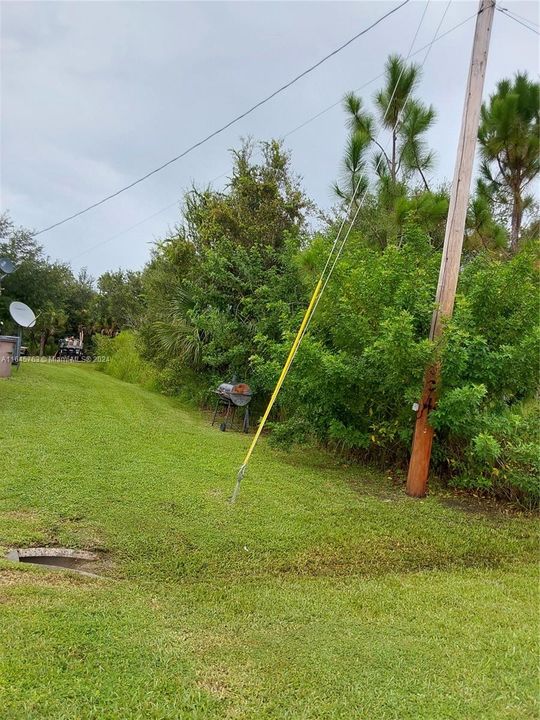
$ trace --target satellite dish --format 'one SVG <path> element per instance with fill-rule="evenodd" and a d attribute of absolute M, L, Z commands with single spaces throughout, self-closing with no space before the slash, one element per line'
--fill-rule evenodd
<path fill-rule="evenodd" d="M 12 302 L 9 307 L 10 315 L 17 324 L 23 327 L 33 327 L 36 321 L 36 316 L 29 306 L 20 302 Z"/>
<path fill-rule="evenodd" d="M 11 274 L 15 269 L 15 265 L 10 259 L 6 258 L 0 258 L 0 272 L 5 275 Z"/>

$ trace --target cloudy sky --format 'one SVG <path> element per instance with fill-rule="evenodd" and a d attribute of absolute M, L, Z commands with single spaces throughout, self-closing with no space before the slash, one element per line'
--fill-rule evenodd
<path fill-rule="evenodd" d="M 5 2 L 1 2 L 1 205 L 18 224 L 38 230 L 96 201 L 169 159 L 269 93 L 398 4 L 383 2 Z M 178 220 L 181 194 L 192 182 L 204 184 L 230 170 L 229 151 L 243 135 L 261 139 L 283 136 L 354 89 L 379 75 L 389 52 L 407 53 L 427 3 L 419 0 L 410 3 L 298 83 L 223 134 L 130 191 L 79 218 L 39 237 L 49 256 L 70 262 L 76 270 L 86 265 L 95 276 L 107 269 L 141 267 L 148 257 L 150 244 Z M 434 179 L 451 179 L 474 25 L 473 19 L 434 44 L 425 66 L 419 94 L 437 108 L 438 120 L 428 139 L 438 153 Z M 337 173 L 346 136 L 343 115 L 339 105 L 285 138 L 308 194 L 323 208 L 332 205 L 331 184 Z M 486 82 L 486 94 L 492 91 L 498 79 L 523 69 L 538 78 L 538 36 L 496 12 Z M 430 0 L 414 50 L 430 42 L 448 2 Z M 477 2 L 453 0 L 439 32 L 443 33 L 475 13 Z M 503 6 L 538 23 L 538 4 L 500 0 Z M 377 86 L 377 80 L 361 92 L 369 102 Z"/>

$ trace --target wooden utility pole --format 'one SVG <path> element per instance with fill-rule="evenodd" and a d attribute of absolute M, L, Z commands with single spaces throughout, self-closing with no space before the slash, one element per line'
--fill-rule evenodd
<path fill-rule="evenodd" d="M 480 0 L 477 18 L 456 162 L 446 227 L 443 251 L 436 297 L 436 308 L 433 314 L 429 339 L 436 340 L 441 334 L 444 321 L 452 315 L 460 267 L 461 255 L 479 122 L 490 37 L 495 8 L 495 0 Z M 436 405 L 440 371 L 440 366 L 438 360 L 426 371 L 422 395 L 417 412 L 416 423 L 406 489 L 408 495 L 422 498 L 426 493 L 433 435 L 433 429 L 429 423 L 429 413 Z"/>

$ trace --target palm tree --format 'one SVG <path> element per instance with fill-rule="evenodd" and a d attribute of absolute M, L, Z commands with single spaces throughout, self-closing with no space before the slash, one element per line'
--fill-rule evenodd
<path fill-rule="evenodd" d="M 527 74 L 517 73 L 513 81 L 506 79 L 498 83 L 496 91 L 482 107 L 481 120 L 478 136 L 480 145 L 482 183 L 480 187 L 493 204 L 508 208 L 510 217 L 510 246 L 513 251 L 517 249 L 524 213 L 534 204 L 533 196 L 525 191 L 540 171 L 539 142 L 539 84 L 529 80 Z"/>
<path fill-rule="evenodd" d="M 165 311 L 159 319 L 154 321 L 152 325 L 157 341 L 166 355 L 171 358 L 180 358 L 188 367 L 197 368 L 200 364 L 206 338 L 204 331 L 197 327 L 193 319 L 193 300 L 188 290 L 178 288 L 175 293 L 167 302 Z"/>

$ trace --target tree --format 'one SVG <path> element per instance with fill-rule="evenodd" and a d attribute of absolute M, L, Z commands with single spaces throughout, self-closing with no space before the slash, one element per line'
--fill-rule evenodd
<path fill-rule="evenodd" d="M 44 355 L 47 342 L 56 334 L 66 329 L 67 321 L 67 314 L 63 309 L 59 309 L 57 304 L 48 303 L 39 313 L 32 333 L 39 335 L 39 357 Z"/>
<path fill-rule="evenodd" d="M 386 62 L 384 87 L 375 94 L 375 105 L 379 123 L 364 109 L 362 99 L 354 93 L 347 93 L 343 104 L 347 117 L 347 124 L 350 132 L 343 163 L 343 173 L 339 184 L 335 185 L 336 194 L 342 199 L 350 199 L 362 177 L 359 193 L 360 198 L 367 187 L 366 171 L 368 150 L 374 148 L 372 162 L 379 179 L 380 188 L 387 194 L 390 202 L 404 191 L 406 183 L 417 173 L 420 177 L 425 189 L 429 190 L 427 171 L 433 167 L 434 154 L 426 148 L 425 134 L 434 122 L 435 112 L 432 106 L 427 106 L 413 96 L 420 79 L 420 67 L 414 64 L 408 64 L 399 55 L 391 55 Z M 378 140 L 378 128 L 384 129 L 390 133 L 391 147 L 389 154 Z"/>
<path fill-rule="evenodd" d="M 424 172 L 430 168 L 433 160 L 433 154 L 426 151 L 421 137 L 434 122 L 435 112 L 432 106 L 427 107 L 412 97 L 420 79 L 420 67 L 415 64 L 407 65 L 405 60 L 397 55 L 392 55 L 388 58 L 385 68 L 385 85 L 376 95 L 375 100 L 381 123 L 391 134 L 391 153 L 390 158 L 382 151 L 392 183 L 396 183 L 400 169 L 406 174 L 415 171 L 419 172 L 427 189 L 427 183 Z"/>
<path fill-rule="evenodd" d="M 303 300 L 294 256 L 306 238 L 305 216 L 311 207 L 290 167 L 290 158 L 277 141 L 256 145 L 246 141 L 239 150 L 233 152 L 233 170 L 228 186 L 221 193 L 210 188 L 189 190 L 184 200 L 183 221 L 171 236 L 159 244 L 144 275 L 145 294 L 148 300 L 148 311 L 141 331 L 147 356 L 162 367 L 174 363 L 205 373 L 215 373 L 224 378 L 235 373 L 244 378 L 249 371 L 250 359 L 257 345 L 257 337 L 281 337 L 281 316 L 296 313 Z M 254 158 L 257 149 L 261 158 Z"/>
<path fill-rule="evenodd" d="M 495 206 L 502 207 L 510 221 L 510 246 L 512 251 L 517 250 L 524 214 L 533 204 L 533 195 L 526 193 L 531 183 L 537 176 L 540 169 L 539 142 L 539 84 L 529 80 L 527 74 L 517 73 L 513 81 L 506 79 L 498 83 L 496 91 L 482 107 L 481 120 L 478 136 L 480 148 L 482 181 L 479 187 Z"/>
<path fill-rule="evenodd" d="M 353 93 L 348 93 L 345 97 L 343 102 L 348 118 L 347 122 L 350 132 L 342 162 L 342 170 L 339 182 L 334 184 L 334 191 L 339 198 L 349 203 L 354 196 L 356 207 L 368 190 L 369 185 L 366 170 L 367 165 L 366 158 L 367 152 L 371 144 L 375 141 L 373 135 L 373 122 L 369 114 L 363 111 L 362 100 Z"/>
<path fill-rule="evenodd" d="M 53 261 L 44 255 L 43 249 L 36 241 L 27 229 L 17 228 L 6 213 L 0 217 L 0 257 L 7 257 L 13 261 L 16 268 L 14 272 L 3 279 L 0 300 L 0 319 L 4 325 L 4 332 L 16 332 L 16 327 L 10 318 L 8 308 L 11 301 L 20 301 L 29 305 L 39 318 L 34 329 L 29 330 L 30 340 L 43 354 L 48 341 L 62 330 L 72 334 L 78 334 L 81 329 L 91 329 L 92 323 L 90 313 L 95 292 L 92 279 L 83 270 L 76 278 L 68 264 Z"/>
<path fill-rule="evenodd" d="M 66 303 L 67 319 L 67 325 L 73 334 L 82 332 L 86 336 L 92 333 L 95 329 L 95 322 L 94 311 L 96 295 L 96 291 L 94 285 L 94 279 L 90 276 L 84 267 L 75 278 L 73 276 L 68 286 L 68 295 Z"/>
<path fill-rule="evenodd" d="M 476 192 L 470 200 L 467 219 L 464 243 L 466 253 L 488 250 L 500 255 L 505 254 L 508 243 L 508 233 L 503 223 L 497 221 L 494 215 L 492 206 L 480 182 Z"/>
<path fill-rule="evenodd" d="M 9 258 L 16 263 L 24 261 L 35 261 L 43 256 L 43 248 L 36 241 L 33 237 L 30 231 L 22 227 L 16 228 L 12 220 L 7 213 L 3 213 L 0 217 L 0 256 Z"/>
<path fill-rule="evenodd" d="M 108 334 L 113 335 L 123 329 L 134 329 L 140 324 L 144 310 L 145 303 L 143 295 L 142 274 L 138 271 L 125 271 L 119 270 L 115 272 L 106 272 L 100 276 L 97 282 L 98 292 L 94 301 L 94 307 L 92 312 L 96 325 Z"/>

